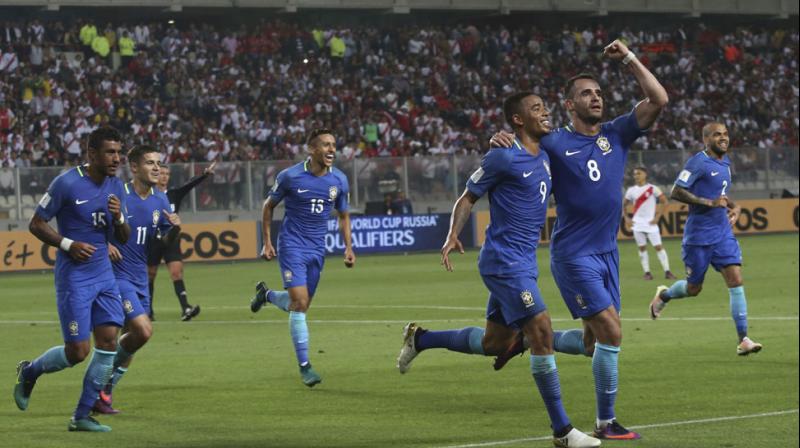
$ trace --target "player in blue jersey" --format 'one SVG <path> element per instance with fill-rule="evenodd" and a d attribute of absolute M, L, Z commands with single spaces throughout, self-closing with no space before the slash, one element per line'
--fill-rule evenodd
<path fill-rule="evenodd" d="M 152 336 L 152 326 L 149 316 L 151 308 L 148 280 L 147 258 L 149 246 L 164 240 L 169 243 L 178 237 L 180 230 L 180 220 L 177 214 L 170 213 L 170 204 L 165 194 L 154 187 L 159 180 L 160 154 L 156 148 L 147 145 L 134 147 L 128 154 L 129 165 L 133 176 L 133 181 L 124 185 L 127 210 L 127 220 L 132 232 L 131 238 L 124 242 L 118 240 L 112 235 L 109 247 L 109 254 L 112 261 L 115 275 L 122 299 L 122 305 L 125 315 L 125 324 L 118 344 L 113 366 L 113 374 L 94 406 L 94 411 L 103 414 L 115 414 L 119 412 L 112 407 L 112 390 L 129 368 L 133 356 Z"/>
<path fill-rule="evenodd" d="M 531 92 L 519 92 L 504 101 L 504 114 L 508 123 L 520 136 L 508 147 L 488 152 L 475 172 L 468 181 L 464 192 L 454 205 L 448 237 L 442 249 L 442 263 L 449 272 L 453 270 L 449 255 L 452 250 L 464 251 L 458 237 L 479 198 L 488 193 L 490 208 L 490 221 L 478 262 L 480 274 L 489 292 L 485 329 L 474 327 L 443 331 L 426 330 L 411 322 L 403 329 L 404 341 L 396 364 L 401 373 L 407 372 L 413 359 L 424 350 L 442 348 L 457 352 L 490 356 L 502 354 L 521 331 L 531 343 L 531 371 L 550 418 L 556 447 L 592 447 L 600 445 L 600 441 L 573 428 L 562 405 L 559 379 L 553 349 L 553 334 L 550 316 L 538 286 L 538 269 L 536 261 L 536 250 L 546 218 L 547 202 L 551 189 L 549 158 L 539 147 L 540 138 L 550 130 L 550 113 L 540 98 Z"/>
<path fill-rule="evenodd" d="M 738 242 L 733 234 L 732 228 L 738 219 L 741 209 L 726 194 L 731 185 L 730 161 L 727 154 L 729 149 L 729 135 L 725 124 L 714 122 L 705 125 L 702 131 L 705 149 L 689 159 L 675 182 L 671 195 L 673 199 L 689 204 L 689 214 L 684 231 L 682 253 L 688 279 L 675 282 L 671 287 L 659 286 L 650 305 L 651 319 L 657 319 L 665 307 L 671 300 L 697 296 L 701 291 L 706 272 L 710 264 L 720 272 L 729 290 L 730 308 L 738 336 L 737 354 L 743 356 L 759 352 L 762 348 L 762 344 L 752 341 L 748 336 L 747 307 L 741 271 L 742 256 Z"/>
<path fill-rule="evenodd" d="M 570 116 L 571 124 L 544 137 L 540 145 L 550 157 L 553 175 L 553 192 L 556 202 L 557 218 L 551 241 L 551 270 L 565 302 L 573 317 L 583 319 L 583 329 L 554 332 L 555 351 L 591 356 L 597 403 L 597 415 L 595 437 L 607 439 L 639 439 L 640 435 L 623 427 L 616 419 L 615 404 L 618 386 L 618 359 L 622 337 L 619 314 L 620 308 L 619 269 L 616 237 L 622 213 L 621 193 L 626 159 L 631 144 L 653 124 L 668 100 L 667 92 L 654 76 L 621 41 L 615 41 L 604 48 L 604 57 L 621 62 L 629 68 L 646 96 L 632 111 L 607 122 L 603 122 L 603 92 L 593 76 L 586 74 L 575 75 L 566 84 L 564 105 Z M 499 359 L 501 367 L 510 355 L 521 351 L 522 341 L 518 341 Z M 510 138 L 498 134 L 493 137 L 493 145 L 507 145 Z"/>
<path fill-rule="evenodd" d="M 264 282 L 258 282 L 255 295 L 250 304 L 252 312 L 258 312 L 265 303 L 269 302 L 289 314 L 290 332 L 299 366 L 302 382 L 310 388 L 321 382 L 321 376 L 312 368 L 309 358 L 309 336 L 306 314 L 316 291 L 325 260 L 325 236 L 328 220 L 334 208 L 338 213 L 338 225 L 345 243 L 344 262 L 348 268 L 353 267 L 356 258 L 352 248 L 350 221 L 348 204 L 349 186 L 346 175 L 333 166 L 336 152 L 336 140 L 331 130 L 320 128 L 312 131 L 307 141 L 310 158 L 280 172 L 263 206 L 262 227 L 263 246 L 260 256 L 269 261 L 277 255 L 272 243 L 270 227 L 274 209 L 281 201 L 285 201 L 285 213 L 279 233 L 277 254 L 285 291 L 269 290 Z"/>
<path fill-rule="evenodd" d="M 19 410 L 27 409 L 32 390 L 38 378 L 45 373 L 53 373 L 82 362 L 91 353 L 90 336 L 94 335 L 95 349 L 83 380 L 83 388 L 79 402 L 67 429 L 71 431 L 107 432 L 111 429 L 89 416 L 100 391 L 111 377 L 113 360 L 117 349 L 117 334 L 124 321 L 122 302 L 108 254 L 107 241 L 108 228 L 112 225 L 114 235 L 119 241 L 126 242 L 130 234 L 130 228 L 125 219 L 125 198 L 123 184 L 115 175 L 120 162 L 121 138 L 118 132 L 112 128 L 102 127 L 90 133 L 87 153 L 90 164 L 73 168 L 54 179 L 39 204 L 29 226 L 30 232 L 46 244 L 59 248 L 54 271 L 58 311 L 64 344 L 53 347 L 31 362 L 22 360 L 18 366 L 14 397 Z M 52 229 L 47 222 L 56 217 L 59 230 Z"/>

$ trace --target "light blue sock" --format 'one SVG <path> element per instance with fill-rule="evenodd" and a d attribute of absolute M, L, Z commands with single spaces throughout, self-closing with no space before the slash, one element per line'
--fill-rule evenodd
<path fill-rule="evenodd" d="M 113 363 L 116 352 L 102 350 L 95 348 L 93 354 L 86 371 L 83 382 L 83 390 L 73 417 L 77 420 L 82 419 L 88 416 L 95 403 L 99 397 L 99 393 L 107 384 L 112 374 L 113 367 Z"/>
<path fill-rule="evenodd" d="M 618 384 L 618 359 L 620 348 L 618 347 L 596 343 L 592 363 L 592 368 L 595 382 L 597 409 L 597 416 L 598 420 L 612 420 L 615 416 L 614 410 Z"/>
<path fill-rule="evenodd" d="M 105 386 L 105 391 L 110 394 L 113 389 L 121 379 L 123 375 L 127 372 L 128 369 L 120 366 L 116 366 L 113 370 L 112 376 L 108 384 Z"/>
<path fill-rule="evenodd" d="M 554 349 L 558 352 L 568 354 L 579 354 L 586 355 L 583 339 L 584 333 L 582 329 L 570 329 L 572 330 L 560 331 L 554 331 Z"/>
<path fill-rule="evenodd" d="M 278 308 L 284 311 L 289 311 L 288 306 L 289 308 L 290 300 L 289 293 L 286 291 L 276 291 L 270 290 L 267 295 L 267 301 L 271 303 Z"/>
<path fill-rule="evenodd" d="M 729 289 L 731 315 L 734 321 L 739 340 L 747 336 L 748 327 L 747 316 L 747 304 L 743 285 Z"/>
<path fill-rule="evenodd" d="M 485 353 L 481 342 L 486 331 L 482 328 L 476 327 L 467 327 L 456 330 L 434 331 L 426 331 L 420 335 L 416 345 L 417 351 L 433 348 L 445 348 L 452 351 L 469 354 L 475 354 L 484 355 Z"/>
<path fill-rule="evenodd" d="M 660 295 L 661 299 L 665 302 L 667 302 L 672 299 L 679 299 L 683 298 L 687 296 L 687 280 L 678 280 L 667 290 L 662 292 Z"/>
<path fill-rule="evenodd" d="M 550 355 L 531 355 L 530 359 L 531 371 L 550 418 L 551 422 L 551 427 L 555 433 L 559 433 L 571 423 L 563 406 L 560 387 L 560 383 L 554 355 Z"/>
<path fill-rule="evenodd" d="M 40 376 L 45 373 L 51 373 L 59 371 L 72 366 L 67 359 L 64 346 L 63 345 L 50 348 L 32 362 L 27 368 L 23 370 L 23 377 L 29 381 L 35 381 Z"/>
<path fill-rule="evenodd" d="M 113 365 L 115 368 L 120 366 L 132 357 L 134 353 L 128 352 L 122 345 L 118 343 L 117 345 L 117 349 L 114 360 Z"/>
<path fill-rule="evenodd" d="M 289 319 L 290 331 L 299 366 L 303 366 L 309 362 L 308 352 L 309 340 L 309 334 L 306 319 L 306 314 L 301 312 L 289 311 Z"/>

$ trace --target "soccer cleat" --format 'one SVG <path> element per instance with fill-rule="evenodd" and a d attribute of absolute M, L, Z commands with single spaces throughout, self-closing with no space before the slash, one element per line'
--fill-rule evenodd
<path fill-rule="evenodd" d="M 763 348 L 762 344 L 755 342 L 751 340 L 745 336 L 737 347 L 737 355 L 742 356 L 746 356 L 752 353 L 757 353 Z"/>
<path fill-rule="evenodd" d="M 496 357 L 494 361 L 493 367 L 495 371 L 502 369 L 510 359 L 516 356 L 521 354 L 525 352 L 524 341 L 524 336 L 522 332 L 520 332 L 515 340 L 512 344 L 506 351 L 506 352 Z"/>
<path fill-rule="evenodd" d="M 574 428 L 565 436 L 560 438 L 556 437 L 552 440 L 555 447 L 566 448 L 582 448 L 597 447 L 601 445 L 601 441 L 582 432 L 575 428 Z"/>
<path fill-rule="evenodd" d="M 625 428 L 615 420 L 611 420 L 613 421 L 603 428 L 596 428 L 593 433 L 593 437 L 598 439 L 621 440 L 633 440 L 640 439 L 641 435 Z"/>
<path fill-rule="evenodd" d="M 181 318 L 182 321 L 189 321 L 193 318 L 200 314 L 200 307 L 199 305 L 195 305 L 187 308 L 183 311 Z"/>
<path fill-rule="evenodd" d="M 423 330 L 416 323 L 410 322 L 403 328 L 403 344 L 399 355 L 397 359 L 397 367 L 402 375 L 410 369 L 410 364 L 419 353 L 416 348 L 415 337 L 417 331 Z"/>
<path fill-rule="evenodd" d="M 313 370 L 310 363 L 300 367 L 300 372 L 303 384 L 311 388 L 318 384 L 322 382 L 322 379 L 318 373 Z"/>
<path fill-rule="evenodd" d="M 269 291 L 265 283 L 262 281 L 257 283 L 256 288 L 256 295 L 251 299 L 250 304 L 250 308 L 253 313 L 258 312 L 267 302 L 267 295 Z"/>
<path fill-rule="evenodd" d="M 92 410 L 95 414 L 114 415 L 120 413 L 120 411 L 112 407 L 112 397 L 111 393 L 106 393 L 105 391 L 101 391 L 98 399 L 95 403 Z"/>
<path fill-rule="evenodd" d="M 16 405 L 22 412 L 28 408 L 29 399 L 36 382 L 27 380 L 23 377 L 23 370 L 31 364 L 31 362 L 26 360 L 18 362 L 17 371 L 17 381 L 14 387 L 13 393 Z"/>
<path fill-rule="evenodd" d="M 669 289 L 665 285 L 661 285 L 657 287 L 656 293 L 654 297 L 651 301 L 649 307 L 651 319 L 656 320 L 660 315 L 664 308 L 666 307 L 667 303 L 662 300 L 660 296 L 662 292 Z"/>
<path fill-rule="evenodd" d="M 647 272 L 643 275 L 643 279 L 646 280 L 652 280 L 654 279 L 653 275 L 649 272 Z"/>
<path fill-rule="evenodd" d="M 672 280 L 676 280 L 677 278 L 671 271 L 667 270 L 666 272 L 665 270 L 665 279 Z"/>
<path fill-rule="evenodd" d="M 88 416 L 77 420 L 73 417 L 70 421 L 68 425 L 68 430 L 71 431 L 99 432 L 111 432 L 111 427 L 104 425 L 100 424 L 98 421 L 91 417 Z"/>

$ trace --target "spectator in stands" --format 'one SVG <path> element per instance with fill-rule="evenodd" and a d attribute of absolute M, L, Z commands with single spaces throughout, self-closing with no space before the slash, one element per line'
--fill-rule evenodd
<path fill-rule="evenodd" d="M 404 190 L 399 190 L 396 194 L 394 200 L 392 201 L 391 208 L 392 214 L 397 215 L 408 215 L 413 214 L 413 208 L 411 202 L 405 195 Z"/>
<path fill-rule="evenodd" d="M 2 166 L 0 169 L 0 194 L 5 195 L 11 195 L 15 193 L 15 177 L 14 172 L 10 166 L 8 161 L 3 161 Z"/>

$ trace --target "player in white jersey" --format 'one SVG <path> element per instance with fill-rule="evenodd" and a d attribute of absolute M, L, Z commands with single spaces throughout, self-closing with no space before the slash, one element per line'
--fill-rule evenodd
<path fill-rule="evenodd" d="M 647 182 L 647 171 L 644 166 L 634 168 L 633 175 L 635 184 L 626 190 L 623 203 L 623 217 L 626 229 L 632 229 L 635 240 L 638 246 L 640 262 L 644 272 L 644 280 L 653 280 L 649 264 L 649 255 L 647 251 L 647 240 L 652 244 L 664 271 L 666 279 L 673 279 L 677 278 L 670 271 L 668 256 L 662 244 L 658 223 L 665 210 L 668 200 L 660 188 Z M 632 205 L 632 218 L 626 212 L 628 205 Z"/>

